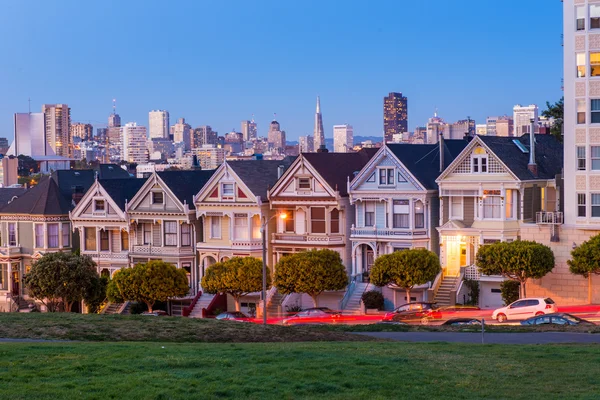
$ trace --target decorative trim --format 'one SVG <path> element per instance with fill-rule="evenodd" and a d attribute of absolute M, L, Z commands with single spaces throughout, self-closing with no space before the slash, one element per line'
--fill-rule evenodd
<path fill-rule="evenodd" d="M 578 97 L 582 97 L 586 95 L 586 87 L 585 82 L 576 82 L 575 87 L 575 96 Z"/>
<path fill-rule="evenodd" d="M 578 51 L 585 51 L 585 35 L 576 35 L 575 38 L 575 50 Z"/>

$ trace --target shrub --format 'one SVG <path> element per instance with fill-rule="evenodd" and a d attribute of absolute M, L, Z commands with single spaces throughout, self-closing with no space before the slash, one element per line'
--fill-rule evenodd
<path fill-rule="evenodd" d="M 464 279 L 464 285 L 469 289 L 469 293 L 468 294 L 469 299 L 466 303 L 466 305 L 472 305 L 477 306 L 479 305 L 479 301 L 480 291 L 479 281 L 475 280 L 468 279 Z"/>
<path fill-rule="evenodd" d="M 376 309 L 381 310 L 384 305 L 384 298 L 381 292 L 376 290 L 372 290 L 363 293 L 361 298 L 364 304 L 366 309 Z"/>
<path fill-rule="evenodd" d="M 302 307 L 297 303 L 293 305 L 287 305 L 286 308 L 286 312 L 289 313 L 294 313 L 303 311 Z"/>
<path fill-rule="evenodd" d="M 519 299 L 520 287 L 520 282 L 511 280 L 506 280 L 501 283 L 501 292 L 502 298 L 507 306 L 508 305 L 515 301 Z"/>

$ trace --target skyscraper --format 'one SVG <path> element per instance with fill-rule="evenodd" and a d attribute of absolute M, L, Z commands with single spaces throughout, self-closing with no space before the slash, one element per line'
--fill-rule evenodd
<path fill-rule="evenodd" d="M 285 132 L 280 129 L 280 124 L 276 120 L 272 120 L 268 133 L 268 141 L 275 151 L 281 154 L 283 154 L 286 145 L 286 141 Z"/>
<path fill-rule="evenodd" d="M 17 156 L 22 154 L 31 157 L 40 156 L 53 155 L 52 150 L 46 141 L 45 130 L 45 117 L 44 113 L 14 113 L 14 141 L 9 150 L 9 154 Z"/>
<path fill-rule="evenodd" d="M 408 121 L 407 102 L 407 98 L 402 96 L 402 93 L 391 92 L 387 97 L 384 97 L 383 120 L 384 118 L 384 142 L 391 142 L 394 134 L 398 134 L 408 132 Z"/>
<path fill-rule="evenodd" d="M 535 129 L 534 133 L 539 131 L 538 122 L 538 106 L 536 105 L 522 106 L 518 104 L 514 106 L 513 111 L 514 135 L 518 137 L 525 133 L 529 133 L 530 125 L 530 120 L 534 118 L 534 123 Z"/>
<path fill-rule="evenodd" d="M 122 159 L 131 163 L 144 163 L 148 162 L 147 142 L 147 134 L 146 127 L 136 125 L 138 124 L 134 122 L 125 124 L 125 126 L 121 127 L 123 144 L 122 148 L 123 150 L 123 154 Z"/>
<path fill-rule="evenodd" d="M 215 145 L 217 144 L 217 132 L 212 130 L 211 126 L 206 125 L 195 128 L 193 135 L 194 140 L 193 141 L 192 148 L 197 148 L 201 147 L 206 144 Z"/>
<path fill-rule="evenodd" d="M 316 111 L 315 116 L 315 122 L 313 135 L 314 141 L 314 146 L 315 150 L 319 149 L 323 145 L 325 145 L 325 140 L 324 133 L 323 124 L 320 106 L 320 99 L 317 95 Z"/>
<path fill-rule="evenodd" d="M 334 148 L 334 152 L 339 153 L 345 153 L 350 151 L 353 147 L 353 127 L 347 123 L 342 125 L 333 125 Z"/>
<path fill-rule="evenodd" d="M 184 118 L 179 118 L 176 123 L 173 127 L 173 142 L 178 143 L 183 143 L 184 148 L 185 152 L 191 149 L 192 129 L 190 125 L 186 123 Z"/>
<path fill-rule="evenodd" d="M 168 111 L 162 110 L 153 110 L 149 112 L 149 138 L 169 138 L 170 129 L 169 116 Z"/>
<path fill-rule="evenodd" d="M 42 107 L 42 111 L 45 116 L 45 130 L 46 140 L 57 156 L 70 157 L 70 109 L 67 104 L 44 104 Z"/>
<path fill-rule="evenodd" d="M 119 115 L 113 112 L 113 113 L 109 115 L 108 120 L 108 126 L 109 128 L 116 127 L 120 127 L 121 125 L 121 119 Z"/>
<path fill-rule="evenodd" d="M 241 132 L 243 136 L 244 141 L 251 141 L 251 140 L 256 138 L 257 136 L 257 125 L 253 118 L 251 121 L 246 120 L 241 122 Z"/>
<path fill-rule="evenodd" d="M 314 140 L 313 136 L 308 135 L 306 136 L 300 136 L 299 139 L 299 152 L 303 153 L 307 153 L 314 152 Z"/>
<path fill-rule="evenodd" d="M 70 141 L 73 142 L 73 138 L 77 137 L 83 140 L 90 140 L 93 136 L 93 126 L 90 124 L 76 122 L 70 125 Z"/>

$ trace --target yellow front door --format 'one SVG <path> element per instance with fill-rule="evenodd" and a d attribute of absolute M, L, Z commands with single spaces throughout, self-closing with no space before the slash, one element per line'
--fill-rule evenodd
<path fill-rule="evenodd" d="M 458 241 L 446 241 L 446 275 L 453 276 L 458 276 L 460 273 L 461 251 L 461 243 Z"/>

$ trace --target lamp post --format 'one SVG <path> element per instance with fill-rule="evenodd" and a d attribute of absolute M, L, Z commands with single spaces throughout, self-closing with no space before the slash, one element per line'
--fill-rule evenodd
<path fill-rule="evenodd" d="M 267 276 L 266 257 L 267 257 L 266 236 L 265 232 L 266 226 L 270 221 L 279 215 L 276 214 L 266 220 L 261 226 L 262 246 L 262 290 L 263 312 L 263 325 L 267 325 L 267 310 L 266 287 Z M 283 221 L 287 215 L 284 213 L 280 213 L 279 216 Z"/>

